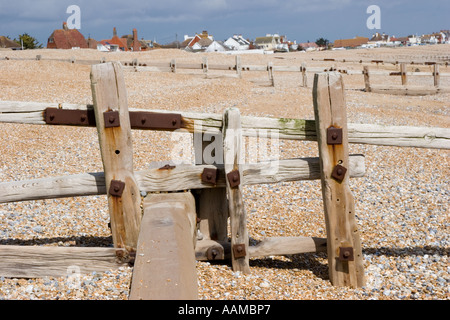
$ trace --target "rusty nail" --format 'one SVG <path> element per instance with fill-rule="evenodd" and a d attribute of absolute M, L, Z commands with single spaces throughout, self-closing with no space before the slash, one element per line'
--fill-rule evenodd
<path fill-rule="evenodd" d="M 173 119 L 172 121 L 172 125 L 175 126 L 177 123 L 177 119 Z"/>

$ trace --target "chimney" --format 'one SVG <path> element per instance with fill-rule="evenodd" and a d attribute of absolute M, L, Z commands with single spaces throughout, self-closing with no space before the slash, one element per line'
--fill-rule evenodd
<path fill-rule="evenodd" d="M 63 22 L 63 30 L 67 31 L 68 29 L 67 22 Z"/>
<path fill-rule="evenodd" d="M 115 26 L 113 29 L 113 37 L 117 37 L 117 33 L 116 28 Z"/>
<path fill-rule="evenodd" d="M 138 40 L 137 31 L 134 27 L 133 32 L 133 51 L 139 51 L 141 50 L 141 46 Z"/>

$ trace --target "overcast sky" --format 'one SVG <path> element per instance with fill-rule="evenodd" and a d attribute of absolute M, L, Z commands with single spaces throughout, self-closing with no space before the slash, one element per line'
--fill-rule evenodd
<path fill-rule="evenodd" d="M 192 35 L 207 30 L 217 40 L 225 40 L 233 34 L 241 34 L 246 38 L 253 39 L 271 32 L 286 35 L 289 40 L 300 42 L 314 41 L 322 36 L 330 41 L 357 36 L 371 37 L 374 32 L 385 33 L 399 37 L 411 34 L 423 34 L 450 28 L 450 0 L 340 0 L 189 0 L 152 0 L 148 1 L 126 0 L 99 1 L 94 0 L 0 0 L 0 34 L 15 38 L 20 34 L 27 33 L 37 38 L 46 47 L 47 39 L 54 29 L 60 29 L 63 22 L 68 20 L 72 13 L 67 13 L 67 8 L 71 5 L 77 5 L 80 9 L 80 31 L 86 38 L 90 36 L 97 40 L 112 38 L 112 31 L 115 26 L 119 36 L 132 33 L 132 28 L 137 28 L 139 38 L 154 40 L 162 44 L 168 43 L 177 39 L 182 41 L 185 34 Z M 381 29 L 368 29 L 366 22 L 371 15 L 366 9 L 371 5 L 377 5 L 381 12 Z"/>

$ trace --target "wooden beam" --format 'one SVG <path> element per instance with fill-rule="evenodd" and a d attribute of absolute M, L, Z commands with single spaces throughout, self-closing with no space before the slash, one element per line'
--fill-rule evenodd
<path fill-rule="evenodd" d="M 118 248 L 124 248 L 129 251 L 134 251 L 136 247 L 139 233 L 141 216 L 139 187 L 136 182 L 133 171 L 133 157 L 131 128 L 128 109 L 126 88 L 122 70 L 119 63 L 106 63 L 93 66 L 91 72 L 91 83 L 97 129 L 105 176 L 106 189 L 108 193 L 108 203 L 111 220 L 111 227 L 114 245 Z M 113 127 L 109 127 L 111 120 L 115 121 Z M 118 112 L 114 116 L 109 112 Z"/>
<path fill-rule="evenodd" d="M 322 188 L 327 236 L 327 249 L 330 279 L 333 285 L 339 286 L 364 287 L 364 276 L 363 259 L 358 228 L 355 218 L 355 209 L 353 197 L 349 187 L 349 176 L 344 171 L 349 168 L 347 121 L 343 78 L 338 72 L 315 74 L 313 93 L 314 107 L 318 138 L 320 165 L 322 172 Z M 327 130 L 332 127 L 342 128 L 342 144 L 330 144 L 327 140 Z"/>
<path fill-rule="evenodd" d="M 232 266 L 234 271 L 240 271 L 244 273 L 250 273 L 249 260 L 249 242 L 247 228 L 246 212 L 243 201 L 242 188 L 243 175 L 242 160 L 243 156 L 242 143 L 241 123 L 239 110 L 236 108 L 225 109 L 223 121 L 224 126 L 222 132 L 223 132 L 224 152 L 224 166 L 226 178 L 226 187 L 228 198 L 228 204 L 230 220 L 231 245 L 232 253 Z"/>
<path fill-rule="evenodd" d="M 307 237 L 274 237 L 272 238 L 266 238 L 256 245 L 250 247 L 250 257 L 255 258 L 253 257 L 270 256 L 285 255 L 307 253 L 327 252 L 327 239 L 323 238 Z"/>
<path fill-rule="evenodd" d="M 88 274 L 94 272 L 102 272 L 128 265 L 129 261 L 125 251 L 121 249 L 102 247 L 68 247 L 34 246 L 1 245 L 0 250 L 1 261 L 0 262 L 0 276 L 12 278 L 31 278 L 54 277 L 63 277 L 73 275 L 74 271 L 80 274 Z M 122 256 L 122 259 L 117 258 Z"/>
<path fill-rule="evenodd" d="M 142 221 L 133 272 L 129 300 L 193 300 L 198 299 L 198 290 L 195 253 L 194 249 L 196 237 L 196 223 L 195 200 L 190 192 L 182 193 L 158 194 L 148 194 L 144 201 L 144 215 Z"/>
<path fill-rule="evenodd" d="M 104 172 L 91 173 L 9 182 L 0 183 L 0 203 L 62 198 L 69 197 L 106 195 L 106 188 Z M 216 165 L 183 165 L 168 169 L 152 169 L 135 172 L 135 177 L 140 190 L 147 192 L 166 192 L 197 189 L 221 189 L 226 187 L 225 177 L 223 168 L 218 169 L 218 179 L 216 185 L 205 183 L 200 178 L 204 169 L 216 169 Z M 302 159 L 292 159 L 243 165 L 243 185 L 261 184 L 320 179 L 319 158 L 304 158 Z M 365 159 L 363 155 L 350 155 L 350 177 L 363 177 L 365 173 Z M 216 195 L 211 200 L 210 206 L 221 207 L 216 202 L 222 196 Z M 214 218 L 213 226 L 207 225 L 214 230 L 224 230 L 216 224 L 220 221 Z M 228 215 L 228 209 L 221 208 L 221 216 Z M 217 232 L 217 238 L 222 238 L 221 233 Z M 273 168 L 278 168 L 275 173 Z M 212 235 L 216 234 L 213 230 Z"/>
<path fill-rule="evenodd" d="M 369 124 L 348 123 L 349 133 L 349 143 L 407 147 L 450 149 L 450 128 L 401 126 L 392 126 Z M 241 116 L 242 126 L 242 136 L 257 137 L 260 130 L 277 130 L 280 139 L 313 141 L 317 141 L 315 120 L 306 120 L 300 119 Z M 0 122 L 34 124 L 38 125 L 46 124 L 44 113 L 46 108 L 78 109 L 83 110 L 92 109 L 92 105 L 80 104 L 68 104 L 8 101 L 0 101 Z M 221 133 L 222 127 L 222 116 L 218 114 L 189 112 L 176 112 L 182 115 L 182 124 L 181 128 L 190 133 L 198 132 Z M 424 93 L 450 92 L 450 89 L 430 87 L 430 90 L 422 89 Z M 383 87 L 371 85 L 372 92 L 386 92 L 392 87 Z M 175 111 L 159 110 L 147 110 L 130 108 L 129 111 L 142 111 L 164 113 L 172 113 Z M 391 88 L 405 94 L 405 88 L 399 85 Z M 420 88 L 407 87 L 407 92 L 417 92 Z"/>

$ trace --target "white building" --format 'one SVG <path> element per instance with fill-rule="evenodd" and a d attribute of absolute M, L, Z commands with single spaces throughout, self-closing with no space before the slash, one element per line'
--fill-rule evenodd
<path fill-rule="evenodd" d="M 233 36 L 227 39 L 223 44 L 232 50 L 249 50 L 250 46 L 250 42 L 242 37 L 242 35 L 233 35 Z"/>

